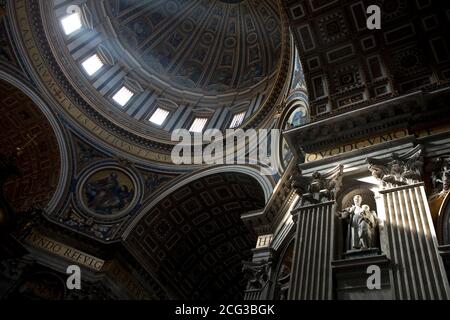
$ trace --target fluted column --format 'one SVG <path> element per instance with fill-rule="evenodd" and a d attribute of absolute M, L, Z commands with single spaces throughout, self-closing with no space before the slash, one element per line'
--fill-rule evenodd
<path fill-rule="evenodd" d="M 401 155 L 395 154 L 390 159 L 368 159 L 369 169 L 380 182 L 380 197 L 377 201 L 379 209 L 383 212 L 384 224 L 383 240 L 387 257 L 392 262 L 393 284 L 397 299 L 405 300 L 432 299 L 450 299 L 450 293 L 448 281 L 442 259 L 439 254 L 436 234 L 422 178 L 422 150 L 419 146 L 406 154 Z"/>
<path fill-rule="evenodd" d="M 300 172 L 293 180 L 293 186 L 301 198 L 298 206 L 292 212 L 296 227 L 294 253 L 289 295 L 290 300 L 327 300 L 332 299 L 332 274 L 331 263 L 334 251 L 333 246 L 334 241 L 335 203 L 336 195 L 341 186 L 341 182 L 343 174 L 343 167 L 339 166 L 326 174 L 314 173 L 312 177 L 304 177 Z"/>
<path fill-rule="evenodd" d="M 447 276 L 439 253 L 436 235 L 423 183 L 404 186 L 391 188 L 380 191 L 385 213 L 385 227 L 389 253 L 388 258 L 394 263 L 393 276 L 395 292 L 398 299 L 414 300 L 419 299 L 450 299 Z"/>
<path fill-rule="evenodd" d="M 332 279 L 331 262 L 333 258 L 334 219 L 334 201 L 305 206 L 298 209 L 293 213 L 296 220 L 296 234 L 292 275 L 290 289 L 289 298 L 295 300 L 325 300 L 332 299 Z"/>

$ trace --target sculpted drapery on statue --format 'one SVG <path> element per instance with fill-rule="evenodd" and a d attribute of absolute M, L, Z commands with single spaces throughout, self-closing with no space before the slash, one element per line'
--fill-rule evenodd
<path fill-rule="evenodd" d="M 354 204 L 350 207 L 345 209 L 337 214 L 340 219 L 348 219 L 347 246 L 346 244 L 347 250 L 363 250 L 376 248 L 377 244 L 378 220 L 376 212 L 372 210 L 368 205 L 362 203 L 363 199 L 361 195 L 357 195 L 353 198 Z"/>

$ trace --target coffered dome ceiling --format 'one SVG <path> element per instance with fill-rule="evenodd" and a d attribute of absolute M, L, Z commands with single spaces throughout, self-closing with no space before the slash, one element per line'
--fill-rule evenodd
<path fill-rule="evenodd" d="M 237 104 L 246 96 L 244 92 L 263 93 L 269 88 L 280 57 L 281 43 L 278 12 L 272 1 L 212 1 L 208 0 L 176 1 L 132 1 L 108 0 L 100 8 L 110 20 L 111 27 L 106 34 L 116 33 L 121 45 L 130 56 L 129 63 L 134 65 L 147 85 L 169 91 L 184 90 L 186 95 L 192 95 L 193 104 L 208 106 L 208 98 L 224 95 L 225 103 L 230 105 Z"/>
<path fill-rule="evenodd" d="M 226 129 L 231 127 L 258 128 L 272 122 L 276 104 L 289 77 L 291 38 L 277 1 L 265 0 L 150 0 L 77 0 L 69 1 L 21 0 L 14 3 L 17 38 L 22 42 L 31 72 L 43 90 L 47 90 L 75 127 L 85 129 L 108 145 L 120 150 L 123 155 L 171 164 L 170 153 L 175 142 L 171 142 L 171 132 L 176 129 L 190 129 L 200 119 L 200 130 L 213 129 Z"/>
<path fill-rule="evenodd" d="M 276 2 L 265 0 L 222 1 L 216 0 L 108 0 L 64 1 L 54 0 L 53 2 L 41 1 L 40 6 L 53 52 L 67 78 L 82 97 L 100 113 L 127 130 L 145 137 L 157 138 L 161 142 L 169 140 L 171 131 L 182 128 L 189 129 L 197 118 L 205 119 L 204 128 L 225 129 L 231 126 L 236 115 L 242 115 L 236 126 L 241 126 L 257 114 L 273 92 L 274 85 L 279 75 L 283 46 L 281 18 Z M 64 20 L 75 13 L 80 16 L 81 27 L 74 20 L 65 25 Z M 116 99 L 116 94 L 124 87 L 128 90 L 120 103 Z M 84 63 L 95 55 L 94 64 L 92 71 L 87 70 Z M 157 121 L 150 121 L 158 108 L 164 110 Z"/>

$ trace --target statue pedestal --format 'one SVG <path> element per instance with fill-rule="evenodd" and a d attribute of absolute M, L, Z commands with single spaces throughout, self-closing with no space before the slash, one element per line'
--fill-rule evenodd
<path fill-rule="evenodd" d="M 347 252 L 343 254 L 344 259 L 348 259 L 361 258 L 375 256 L 379 256 L 381 252 L 381 250 L 377 248 L 371 248 L 373 249 L 354 250 L 347 251 Z"/>
<path fill-rule="evenodd" d="M 356 255 L 352 257 L 348 256 L 345 260 L 332 261 L 333 271 L 333 275 L 335 286 L 335 298 L 338 300 L 391 300 L 393 295 L 390 278 L 390 264 L 386 255 L 380 255 L 373 250 L 368 250 L 365 252 L 360 251 L 349 254 Z M 381 288 L 378 290 L 370 290 L 367 284 L 368 278 L 372 275 L 367 272 L 369 267 L 375 265 L 380 268 L 380 281 Z M 356 256 L 358 252 L 361 256 Z"/>

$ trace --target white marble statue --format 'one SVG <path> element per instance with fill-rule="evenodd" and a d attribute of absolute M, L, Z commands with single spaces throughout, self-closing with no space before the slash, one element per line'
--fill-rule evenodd
<path fill-rule="evenodd" d="M 369 205 L 362 205 L 362 198 L 360 195 L 356 195 L 353 199 L 354 203 L 351 208 L 347 208 L 337 214 L 340 219 L 348 219 L 347 249 L 350 250 L 361 250 L 375 248 L 377 243 L 376 239 L 377 237 L 378 219 L 376 213 L 370 209 Z"/>

